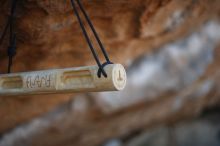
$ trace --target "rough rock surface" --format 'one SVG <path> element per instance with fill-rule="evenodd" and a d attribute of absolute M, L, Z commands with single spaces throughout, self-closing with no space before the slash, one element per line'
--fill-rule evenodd
<path fill-rule="evenodd" d="M 154 129 L 152 129 L 148 131 L 138 135 L 137 137 L 132 139 L 127 142 L 126 141 L 126 146 L 147 146 L 145 145 L 152 146 L 160 145 L 171 146 L 186 146 L 184 145 L 191 146 L 208 146 L 206 145 L 218 146 L 220 142 L 219 132 L 220 132 L 219 120 L 219 116 L 218 114 L 210 116 L 201 118 L 199 120 L 184 122 L 174 125 L 165 127 L 161 127 Z M 207 136 L 207 131 L 209 134 L 209 136 Z"/>
<path fill-rule="evenodd" d="M 124 138 L 148 128 L 155 127 L 164 124 L 169 124 L 184 120 L 195 118 L 206 108 L 220 105 L 219 95 L 220 79 L 219 57 L 220 53 L 220 1 L 198 0 L 160 0 L 156 1 L 150 0 L 120 0 L 116 1 L 106 0 L 94 0 L 92 1 L 83 1 L 88 12 L 113 61 L 122 63 L 127 67 L 128 75 L 128 85 L 125 91 L 117 93 L 101 93 L 65 95 L 52 95 L 25 97 L 0 97 L 0 116 L 1 120 L 0 129 L 2 136 L 0 142 L 1 146 L 23 145 L 46 145 L 50 146 L 61 145 L 72 145 L 93 146 L 101 144 L 111 138 Z M 18 2 L 17 17 L 17 26 L 18 48 L 17 55 L 14 60 L 13 72 L 87 65 L 95 63 L 84 40 L 80 29 L 71 9 L 69 1 L 51 0 L 22 0 Z M 0 0 L 0 30 L 2 30 L 8 15 L 10 1 Z M 7 40 L 0 48 L 0 72 L 5 74 L 7 66 L 7 58 L 6 54 Z M 63 105 L 55 110 L 58 105 Z"/>

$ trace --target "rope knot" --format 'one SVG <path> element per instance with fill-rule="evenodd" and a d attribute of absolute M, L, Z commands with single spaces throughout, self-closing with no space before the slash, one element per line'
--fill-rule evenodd
<path fill-rule="evenodd" d="M 8 49 L 7 53 L 8 51 L 8 56 L 13 57 L 16 55 L 16 47 L 14 46 L 10 46 L 9 45 Z"/>
<path fill-rule="evenodd" d="M 14 35 L 13 38 L 14 39 L 12 39 L 7 51 L 9 57 L 14 57 L 16 54 L 16 35 Z"/>
<path fill-rule="evenodd" d="M 113 63 L 108 61 L 104 63 L 99 67 L 97 75 L 100 79 L 102 74 L 105 78 L 107 78 L 107 74 L 104 69 L 104 67 L 110 64 L 114 64 Z"/>

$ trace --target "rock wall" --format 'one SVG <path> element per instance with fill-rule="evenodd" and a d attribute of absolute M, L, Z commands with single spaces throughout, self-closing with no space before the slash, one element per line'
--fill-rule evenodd
<path fill-rule="evenodd" d="M 172 124 L 198 117 L 205 109 L 219 106 L 219 81 L 220 77 L 219 70 L 219 59 L 220 23 L 219 19 L 220 11 L 220 2 L 216 0 L 211 1 L 205 0 L 160 0 L 156 1 L 150 0 L 120 0 L 116 1 L 104 0 L 95 0 L 91 1 L 82 1 L 108 51 L 113 62 L 120 62 L 126 66 L 128 74 L 128 85 L 124 91 L 117 93 L 97 93 L 16 97 L 0 97 L 0 115 L 1 119 L 0 130 L 2 134 L 0 145 L 46 145 L 50 146 L 61 145 L 79 145 L 86 146 L 99 145 L 112 138 L 125 138 L 149 128 Z M 16 19 L 18 43 L 17 54 L 14 59 L 13 72 L 27 71 L 87 65 L 95 63 L 88 48 L 72 10 L 69 1 L 49 0 L 20 0 L 18 4 Z M 0 0 L 0 35 L 7 19 L 10 1 Z M 0 72 L 5 74 L 7 67 L 7 39 L 0 48 Z"/>

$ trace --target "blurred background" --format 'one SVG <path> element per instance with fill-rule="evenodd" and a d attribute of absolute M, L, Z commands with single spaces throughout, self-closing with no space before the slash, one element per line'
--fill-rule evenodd
<path fill-rule="evenodd" d="M 117 92 L 83 93 L 51 95 L 0 97 L 0 146 L 220 146 L 220 140 L 220 30 L 220 0 L 103 0 L 81 0 L 85 7 L 113 62 L 123 64 L 127 69 L 128 82 L 125 90 Z M 47 69 L 73 67 L 96 64 L 84 39 L 78 23 L 72 10 L 69 0 L 18 0 L 16 16 L 17 54 L 14 59 L 12 71 L 16 72 L 33 71 Z M 9 15 L 11 1 L 0 0 L 0 34 L 2 34 Z M 7 73 L 7 58 L 8 36 L 0 47 L 0 73 Z"/>

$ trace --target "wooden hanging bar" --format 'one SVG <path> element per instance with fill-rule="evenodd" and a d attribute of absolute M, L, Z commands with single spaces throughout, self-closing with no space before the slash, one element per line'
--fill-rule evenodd
<path fill-rule="evenodd" d="M 119 64 L 110 64 L 105 67 L 105 70 L 108 76 L 107 78 L 103 77 L 97 78 L 98 66 L 92 66 L 72 68 L 62 69 L 57 69 L 41 71 L 31 72 L 18 73 L 6 74 L 0 75 L 0 96 L 24 95 L 47 94 L 65 93 L 78 92 L 90 92 L 113 91 L 117 91 L 121 90 L 125 87 L 126 83 L 126 72 L 123 66 Z"/>

